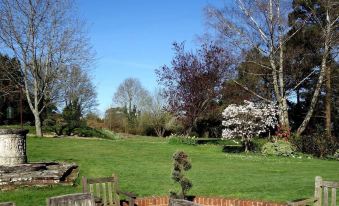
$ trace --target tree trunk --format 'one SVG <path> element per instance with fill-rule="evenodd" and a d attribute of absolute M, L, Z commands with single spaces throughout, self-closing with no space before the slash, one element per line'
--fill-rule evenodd
<path fill-rule="evenodd" d="M 28 75 L 26 74 L 24 79 L 25 91 L 27 101 L 30 108 L 34 116 L 35 122 L 36 132 L 36 136 L 40 136 L 39 137 L 43 136 L 41 126 L 41 121 L 39 109 L 38 92 L 38 84 L 36 80 L 34 82 L 34 104 L 33 103 L 29 93 L 27 80 L 26 76 Z M 25 65 L 25 70 L 24 70 L 27 74 L 27 68 Z"/>
<path fill-rule="evenodd" d="M 288 107 L 286 97 L 284 96 L 282 100 L 282 108 L 283 122 L 284 120 L 282 127 L 283 125 L 284 130 L 288 132 L 290 131 L 289 118 L 288 111 Z"/>
<path fill-rule="evenodd" d="M 330 137 L 331 137 L 331 107 L 332 109 L 331 101 L 332 95 L 331 78 L 331 69 L 329 66 L 326 71 L 326 87 L 325 108 L 325 131 L 327 136 Z"/>
<path fill-rule="evenodd" d="M 245 153 L 248 153 L 250 148 L 249 149 L 251 138 L 247 137 L 244 137 L 244 143 L 243 141 L 244 145 Z"/>
<path fill-rule="evenodd" d="M 313 114 L 320 92 L 325 74 L 326 68 L 326 63 L 322 63 L 322 66 L 320 74 L 315 90 L 311 101 L 311 106 L 310 104 L 309 109 L 302 123 L 297 130 L 297 135 L 300 136 L 305 130 Z"/>
<path fill-rule="evenodd" d="M 35 120 L 36 135 L 40 137 L 44 135 L 42 133 L 41 122 L 40 115 L 38 113 L 34 112 L 33 112 Z"/>
<path fill-rule="evenodd" d="M 288 108 L 286 94 L 285 90 L 284 71 L 284 56 L 285 58 L 284 51 L 284 42 L 283 44 L 284 39 L 284 35 L 282 29 L 282 20 L 280 16 L 280 6 L 278 6 L 277 9 L 278 18 L 279 22 L 278 24 L 279 38 L 279 48 L 280 46 L 279 55 L 279 68 L 278 73 L 279 85 L 281 102 L 282 118 L 282 126 L 284 130 L 284 131 L 289 133 L 290 129 L 289 121 Z"/>
<path fill-rule="evenodd" d="M 161 127 L 155 127 L 154 129 L 157 136 L 159 137 L 163 137 L 165 132 L 165 129 Z"/>
<path fill-rule="evenodd" d="M 281 94 L 281 91 L 285 91 L 280 89 L 279 84 L 282 85 L 285 83 L 279 79 L 284 77 L 280 74 L 279 76 L 277 73 L 277 68 L 275 63 L 273 57 L 270 57 L 270 62 L 272 69 L 273 83 L 274 89 L 274 93 L 277 100 L 278 106 L 279 123 L 284 130 L 288 130 L 290 129 L 289 124 L 288 110 L 286 97 L 285 96 L 284 94 Z"/>
<path fill-rule="evenodd" d="M 331 26 L 331 24 L 328 11 L 327 10 L 326 19 L 326 25 L 324 33 L 324 39 L 325 37 L 324 46 L 324 51 L 322 59 L 321 68 L 318 81 L 316 85 L 309 109 L 302 123 L 299 127 L 297 131 L 297 135 L 301 135 L 305 130 L 313 114 L 316 104 L 318 100 L 321 88 L 322 87 L 325 75 L 329 69 L 326 64 L 329 53 L 330 47 Z"/>

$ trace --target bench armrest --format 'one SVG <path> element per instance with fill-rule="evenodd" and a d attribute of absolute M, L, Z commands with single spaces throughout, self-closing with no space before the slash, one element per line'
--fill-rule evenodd
<path fill-rule="evenodd" d="M 314 203 L 318 200 L 314 198 L 306 198 L 304 199 L 300 199 L 287 202 L 289 206 L 304 206 L 311 203 L 313 204 Z"/>
<path fill-rule="evenodd" d="M 119 190 L 117 192 L 120 194 L 122 194 L 130 198 L 136 199 L 134 198 L 138 197 L 134 194 L 130 192 L 127 192 Z"/>

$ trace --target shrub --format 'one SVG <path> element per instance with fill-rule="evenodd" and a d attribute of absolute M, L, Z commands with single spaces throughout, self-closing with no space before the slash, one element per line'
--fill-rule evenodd
<path fill-rule="evenodd" d="M 291 141 L 296 147 L 299 152 L 310 154 L 314 155 L 318 157 L 324 157 L 328 155 L 333 155 L 338 147 L 339 147 L 339 141 L 334 137 L 329 137 L 324 133 L 320 133 L 318 132 L 313 134 L 300 136 L 294 135 L 291 136 Z"/>
<path fill-rule="evenodd" d="M 80 137 L 102 137 L 103 135 L 102 133 L 95 129 L 88 127 L 80 127 L 82 128 L 78 128 L 74 129 L 74 135 L 76 135 Z"/>
<path fill-rule="evenodd" d="M 261 149 L 262 154 L 267 155 L 286 156 L 284 157 L 292 156 L 295 151 L 295 148 L 288 142 L 282 141 L 279 141 L 275 142 L 269 142 L 263 145 L 262 150 Z"/>
<path fill-rule="evenodd" d="M 251 150 L 257 152 L 261 152 L 262 148 L 265 144 L 269 142 L 268 139 L 262 138 L 254 138 L 251 145 Z"/>
<path fill-rule="evenodd" d="M 333 156 L 335 159 L 339 160 L 339 149 L 337 149 Z"/>
<path fill-rule="evenodd" d="M 88 127 L 80 127 L 82 128 L 78 128 L 74 129 L 74 134 L 80 137 L 96 137 L 106 139 L 117 139 L 118 137 L 113 133 L 107 130 L 100 130 Z"/>
<path fill-rule="evenodd" d="M 67 127 L 67 123 L 64 120 L 61 115 L 57 114 L 54 114 L 49 117 L 50 118 L 45 119 L 43 123 L 43 127 L 44 131 L 50 132 L 54 132 L 57 136 L 59 136 L 63 135 L 64 131 Z"/>
<path fill-rule="evenodd" d="M 168 137 L 167 138 L 169 143 L 172 144 L 179 144 L 196 145 L 197 143 L 197 138 L 194 136 L 181 135 L 173 134 L 172 134 Z"/>

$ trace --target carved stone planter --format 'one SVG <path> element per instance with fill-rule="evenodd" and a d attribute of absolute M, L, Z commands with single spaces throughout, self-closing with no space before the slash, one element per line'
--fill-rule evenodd
<path fill-rule="evenodd" d="M 27 163 L 26 148 L 26 135 L 28 132 L 28 130 L 14 129 L 0 129 L 0 165 L 9 166 L 18 165 Z"/>

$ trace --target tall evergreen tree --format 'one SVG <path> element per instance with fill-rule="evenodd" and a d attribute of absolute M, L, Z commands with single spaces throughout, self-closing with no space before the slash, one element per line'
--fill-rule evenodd
<path fill-rule="evenodd" d="M 324 116 L 318 110 L 324 110 L 325 116 L 324 124 L 327 135 L 331 136 L 332 127 L 333 123 L 332 118 L 333 99 L 335 94 L 333 93 L 332 74 L 336 68 L 335 57 L 337 55 L 335 50 L 338 46 L 338 28 L 339 2 L 331 0 L 293 0 L 293 10 L 289 16 L 289 23 L 292 27 L 290 33 L 294 32 L 297 28 L 301 30 L 288 42 L 287 47 L 289 51 L 294 51 L 290 53 L 289 63 L 291 71 L 292 81 L 299 80 L 301 83 L 294 87 L 297 101 L 296 106 L 300 108 L 300 111 L 306 113 L 306 117 L 297 131 L 300 133 L 305 129 L 308 121 L 310 121 L 311 116 Z M 320 96 L 317 102 L 316 95 Z M 301 29 L 299 24 L 303 24 Z"/>

